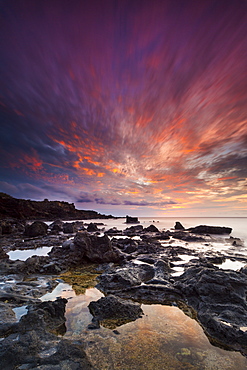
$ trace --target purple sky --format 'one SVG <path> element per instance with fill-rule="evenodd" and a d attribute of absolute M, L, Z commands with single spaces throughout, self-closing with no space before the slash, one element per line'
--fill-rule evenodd
<path fill-rule="evenodd" d="M 118 0 L 79 1 L 51 0 L 0 0 L 0 83 L 0 190 L 18 198 L 64 200 L 75 203 L 78 208 L 95 210 L 116 215 L 203 216 L 247 216 L 247 0 L 188 1 L 184 0 Z"/>

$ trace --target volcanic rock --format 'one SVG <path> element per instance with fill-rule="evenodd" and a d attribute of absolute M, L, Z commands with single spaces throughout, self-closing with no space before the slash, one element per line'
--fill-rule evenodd
<path fill-rule="evenodd" d="M 100 298 L 98 301 L 94 301 L 90 302 L 89 307 L 90 312 L 99 323 L 103 326 L 112 329 L 127 323 L 127 322 L 134 321 L 138 318 L 140 318 L 143 312 L 139 303 L 135 303 L 132 301 L 122 299 L 113 295 L 108 295 L 110 296 Z"/>
<path fill-rule="evenodd" d="M 187 229 L 189 231 L 196 234 L 217 234 L 221 235 L 225 234 L 229 234 L 232 232 L 232 228 L 228 227 L 212 226 L 202 225 L 201 225 Z"/>
<path fill-rule="evenodd" d="M 111 242 L 107 235 L 100 237 L 93 235 L 89 236 L 86 232 L 80 232 L 76 234 L 74 239 L 74 243 L 76 250 L 84 254 L 85 258 L 92 262 L 104 263 L 105 262 L 116 262 L 120 260 L 120 255 L 117 250 L 113 249 Z"/>
<path fill-rule="evenodd" d="M 136 264 L 125 265 L 125 268 L 112 269 L 112 271 L 104 273 L 98 277 L 99 283 L 97 287 L 104 292 L 107 293 L 124 289 L 128 287 L 141 285 L 141 283 L 150 280 L 154 277 L 155 272 L 153 266 L 146 264 L 134 265 Z"/>
<path fill-rule="evenodd" d="M 139 221 L 137 217 L 132 217 L 127 215 L 126 218 L 126 223 L 139 223 Z"/>
<path fill-rule="evenodd" d="M 5 336 L 7 337 L 0 341 L 0 358 L 1 368 L 5 370 L 12 370 L 16 368 L 21 369 L 32 369 L 36 368 L 53 370 L 62 369 L 83 369 L 88 370 L 93 368 L 87 358 L 83 349 L 83 345 L 81 341 L 73 342 L 66 340 L 60 339 L 52 333 L 60 334 L 64 334 L 65 330 L 65 307 L 67 300 L 63 298 L 59 298 L 54 302 L 40 302 L 29 306 L 27 315 L 22 316 L 19 323 L 13 323 L 0 325 L 0 331 L 2 334 L 5 327 Z"/>
<path fill-rule="evenodd" d="M 175 228 L 174 226 L 175 230 L 184 230 L 185 229 L 183 225 L 178 221 L 175 223 Z"/>
<path fill-rule="evenodd" d="M 90 232 L 94 232 L 99 231 L 99 230 L 96 224 L 92 223 L 90 223 L 87 228 L 87 231 Z"/>
<path fill-rule="evenodd" d="M 26 225 L 24 233 L 25 236 L 29 237 L 33 237 L 45 235 L 47 234 L 47 230 L 48 228 L 47 224 L 41 221 L 35 221 L 30 225 Z"/>
<path fill-rule="evenodd" d="M 75 231 L 73 223 L 71 223 L 67 222 L 69 223 L 64 223 L 63 226 L 63 232 L 67 234 L 72 233 L 76 232 Z"/>
<path fill-rule="evenodd" d="M 236 350 L 241 349 L 247 355 L 247 332 L 243 331 L 241 328 L 246 326 L 247 318 L 247 305 L 246 301 L 247 287 L 246 275 L 242 272 L 237 272 L 229 270 L 224 271 L 208 263 L 194 263 L 188 268 L 180 278 L 176 286 L 186 298 L 187 302 L 191 306 L 197 311 L 198 319 L 203 326 L 207 334 L 215 339 L 219 344 L 224 345 Z"/>
<path fill-rule="evenodd" d="M 62 221 L 58 219 L 59 220 L 55 220 L 51 225 L 50 223 L 50 227 L 51 231 L 59 232 L 63 231 L 63 223 Z"/>
<path fill-rule="evenodd" d="M 158 228 L 156 226 L 152 225 L 148 226 L 150 227 L 144 228 L 145 233 L 146 232 L 159 232 Z"/>

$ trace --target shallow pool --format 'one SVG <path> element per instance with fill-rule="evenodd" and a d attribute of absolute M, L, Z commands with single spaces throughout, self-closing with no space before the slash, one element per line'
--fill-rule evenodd
<path fill-rule="evenodd" d="M 93 331 L 87 328 L 92 318 L 87 305 L 93 300 L 97 300 L 104 295 L 95 288 L 86 289 L 85 294 L 76 295 L 71 286 L 65 283 L 59 283 L 53 292 L 43 296 L 42 300 L 52 300 L 59 296 L 67 298 L 68 302 L 66 306 L 66 326 L 67 330 L 64 337 L 68 339 L 83 339 L 86 346 L 86 351 L 92 364 L 98 369 L 111 370 L 136 370 L 140 369 L 175 370 L 185 369 L 196 370 L 243 370 L 247 368 L 247 359 L 237 352 L 227 351 L 211 345 L 201 326 L 193 319 L 187 316 L 177 306 L 151 305 L 141 305 L 145 315 L 137 320 L 118 327 L 115 331 L 102 327 Z"/>

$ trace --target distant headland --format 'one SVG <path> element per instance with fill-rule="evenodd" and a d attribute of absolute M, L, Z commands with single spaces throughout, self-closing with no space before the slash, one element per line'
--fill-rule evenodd
<path fill-rule="evenodd" d="M 38 201 L 22 199 L 18 199 L 11 196 L 7 194 L 0 192 L 0 219 L 12 218 L 20 220 L 32 220 L 36 219 L 49 221 L 50 220 L 61 219 L 61 220 L 102 219 L 117 218 L 111 215 L 101 214 L 95 211 L 91 210 L 80 210 L 76 209 L 74 203 L 70 203 L 63 201 L 49 201 L 47 198 L 42 201 Z"/>

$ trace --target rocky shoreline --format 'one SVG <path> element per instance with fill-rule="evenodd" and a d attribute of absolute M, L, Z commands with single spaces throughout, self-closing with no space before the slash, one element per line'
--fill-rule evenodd
<path fill-rule="evenodd" d="M 1 235 L 0 262 L 0 304 L 1 308 L 0 325 L 0 361 L 6 370 L 17 369 L 61 369 L 61 364 L 69 369 L 93 369 L 87 357 L 83 342 L 66 340 L 61 337 L 66 330 L 65 315 L 66 299 L 59 298 L 55 301 L 42 302 L 41 297 L 46 293 L 52 291 L 63 274 L 93 263 L 99 272 L 97 287 L 106 296 L 98 301 L 90 303 L 89 309 L 94 318 L 87 329 L 92 330 L 104 326 L 115 331 L 118 326 L 142 316 L 141 303 L 151 304 L 176 305 L 191 317 L 197 320 L 212 343 L 222 348 L 238 351 L 247 357 L 247 258 L 238 253 L 238 248 L 243 246 L 241 240 L 229 236 L 232 229 L 202 225 L 186 230 L 178 221 L 173 230 L 160 230 L 154 225 L 145 228 L 140 224 L 129 227 L 122 231 L 113 228 L 106 231 L 102 229 L 103 224 L 76 222 L 67 223 L 57 220 L 48 226 L 41 221 L 28 224 L 18 221 L 12 221 L 10 232 L 5 232 Z M 206 245 L 222 236 L 237 251 L 233 256 L 221 253 L 201 253 L 190 247 L 191 242 Z M 24 261 L 10 259 L 7 253 L 16 249 L 25 250 L 34 249 L 43 246 L 52 246 L 48 256 L 33 256 Z M 237 271 L 220 269 L 221 264 L 228 258 L 242 262 L 242 267 Z M 17 321 L 14 310 L 25 305 L 26 313 Z M 175 273 L 178 263 L 182 271 L 180 275 Z M 2 221 L 2 230 L 6 230 L 7 221 Z M 176 241 L 183 241 L 185 246 L 177 245 Z M 182 255 L 187 255 L 188 261 L 183 261 Z"/>

